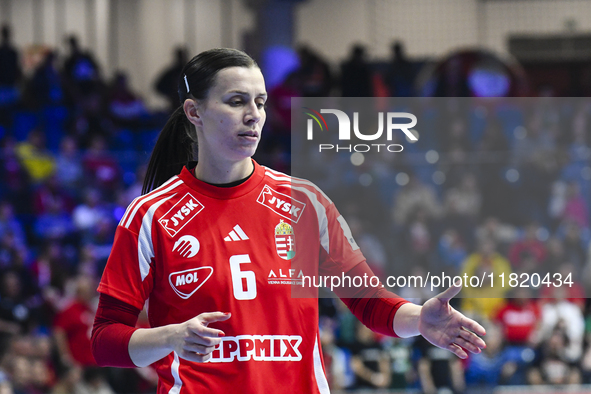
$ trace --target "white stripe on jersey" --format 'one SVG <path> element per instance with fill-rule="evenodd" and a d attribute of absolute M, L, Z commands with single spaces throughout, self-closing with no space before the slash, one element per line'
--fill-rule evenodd
<path fill-rule="evenodd" d="M 141 199 L 145 198 L 148 194 L 144 195 L 141 195 L 135 198 L 127 208 L 124 214 L 119 223 L 119 225 L 123 225 L 129 214 L 132 210 L 137 202 Z M 159 188 L 165 187 L 169 184 L 174 181 L 177 176 L 173 176 L 175 177 L 172 177 L 162 185 L 158 188 L 154 190 L 156 190 L 161 189 Z"/>
<path fill-rule="evenodd" d="M 318 337 L 316 336 L 313 353 L 314 367 L 314 371 L 319 392 L 322 394 L 330 394 L 329 386 L 322 365 L 318 344 Z"/>
<path fill-rule="evenodd" d="M 305 188 L 301 187 L 292 187 L 293 190 L 297 190 L 302 192 L 306 194 L 314 207 L 316 212 L 318 221 L 319 229 L 319 233 L 320 243 L 327 253 L 329 253 L 329 243 L 328 224 L 328 220 L 325 207 L 318 200 L 316 194 L 309 190 Z"/>
<path fill-rule="evenodd" d="M 294 177 L 278 172 L 267 167 L 264 167 L 266 171 L 265 174 L 275 180 L 282 181 L 286 181 L 290 182 L 294 184 L 309 186 L 313 188 L 318 192 L 330 203 L 332 203 L 331 199 L 317 186 L 312 182 L 300 178 Z"/>
<path fill-rule="evenodd" d="M 138 259 L 142 282 L 149 273 L 151 259 L 154 257 L 154 252 L 153 247 L 151 230 L 154 213 L 158 207 L 176 195 L 176 193 L 152 205 L 148 210 L 142 219 L 142 223 L 138 238 Z"/>
<path fill-rule="evenodd" d="M 179 181 L 177 182 L 173 183 L 172 185 L 166 188 L 162 189 L 163 185 L 157 189 L 150 193 L 146 195 L 146 198 L 141 200 L 135 207 L 124 225 L 128 229 L 135 215 L 141 206 L 145 203 L 152 200 L 157 197 L 161 196 L 161 195 L 166 193 L 184 183 L 175 176 L 171 181 L 175 179 Z"/>
<path fill-rule="evenodd" d="M 178 355 L 175 351 L 173 351 L 174 359 L 172 364 L 171 365 L 171 373 L 174 378 L 175 382 L 174 386 L 169 390 L 169 394 L 179 394 L 183 384 L 182 380 L 180 378 L 179 371 L 180 361 Z"/>

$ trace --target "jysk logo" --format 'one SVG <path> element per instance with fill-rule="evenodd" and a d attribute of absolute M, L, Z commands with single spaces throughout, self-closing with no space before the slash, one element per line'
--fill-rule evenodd
<path fill-rule="evenodd" d="M 183 299 L 187 299 L 193 295 L 211 276 L 213 273 L 213 268 L 208 266 L 209 267 L 202 267 L 171 273 L 169 276 L 169 283 L 176 294 Z"/>
<path fill-rule="evenodd" d="M 303 212 L 306 204 L 294 199 L 290 196 L 276 191 L 267 185 L 265 185 L 262 190 L 257 199 L 257 202 L 267 207 L 286 219 L 290 220 L 294 223 L 297 223 Z"/>
<path fill-rule="evenodd" d="M 158 221 L 172 238 L 205 207 L 194 197 L 188 192 L 184 197 L 177 202 L 168 212 L 161 217 Z"/>
<path fill-rule="evenodd" d="M 401 112 L 388 112 L 385 116 L 383 112 L 378 112 L 378 131 L 372 134 L 361 134 L 359 127 L 359 112 L 353 112 L 353 131 L 356 138 L 365 141 L 375 141 L 382 137 L 384 130 L 384 118 L 386 118 L 386 137 L 387 141 L 392 141 L 393 130 L 401 130 L 409 140 L 414 141 L 418 140 L 416 136 L 409 130 L 417 124 L 417 117 L 411 113 Z M 326 113 L 336 115 L 339 126 L 338 135 L 340 141 L 351 141 L 351 122 L 349 116 L 343 111 L 336 109 L 321 109 L 319 112 L 307 107 L 302 108 L 311 112 L 304 112 L 312 118 L 307 120 L 307 140 L 314 140 L 314 120 L 318 125 L 321 131 L 328 130 L 327 122 L 321 114 Z M 403 150 L 403 146 L 399 144 L 383 144 L 374 143 L 372 144 L 339 145 L 327 144 L 319 144 L 319 151 L 328 150 L 355 152 L 368 152 L 373 149 L 380 153 L 381 148 L 390 152 L 399 152 Z M 400 119 L 402 118 L 409 119 L 410 123 L 394 123 L 394 119 Z"/>

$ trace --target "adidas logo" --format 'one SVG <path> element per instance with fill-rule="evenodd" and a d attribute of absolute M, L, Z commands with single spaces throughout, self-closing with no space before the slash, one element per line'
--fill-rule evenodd
<path fill-rule="evenodd" d="M 248 240 L 249 238 L 242 229 L 241 229 L 239 225 L 235 225 L 237 226 L 234 226 L 232 231 L 229 234 L 229 235 L 224 238 L 224 241 L 233 241 Z"/>

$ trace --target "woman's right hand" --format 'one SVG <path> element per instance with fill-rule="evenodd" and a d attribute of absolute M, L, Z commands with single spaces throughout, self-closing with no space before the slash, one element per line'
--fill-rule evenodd
<path fill-rule="evenodd" d="M 179 357 L 189 361 L 198 362 L 205 362 L 211 358 L 211 354 L 216 346 L 221 343 L 221 339 L 226 334 L 222 331 L 207 326 L 211 323 L 228 320 L 231 316 L 231 313 L 215 312 L 203 313 L 185 322 L 173 326 L 172 333 L 169 338 L 170 349 L 175 351 Z"/>

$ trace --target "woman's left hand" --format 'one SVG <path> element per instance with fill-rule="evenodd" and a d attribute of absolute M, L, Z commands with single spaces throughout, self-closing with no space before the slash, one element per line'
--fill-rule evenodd
<path fill-rule="evenodd" d="M 452 286 L 443 292 L 427 301 L 423 304 L 419 319 L 419 331 L 424 338 L 434 345 L 441 348 L 446 349 L 456 354 L 459 358 L 464 359 L 468 357 L 467 351 L 474 353 L 480 353 L 486 346 L 485 342 L 479 337 L 485 335 L 485 329 L 475 321 L 468 318 L 450 306 L 449 301 L 459 293 L 462 287 Z"/>

